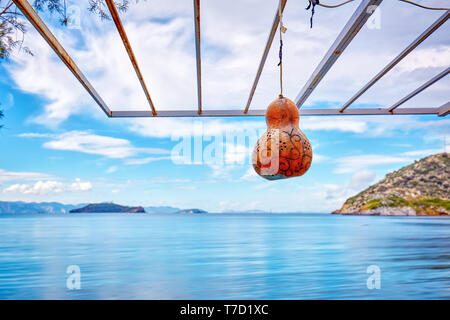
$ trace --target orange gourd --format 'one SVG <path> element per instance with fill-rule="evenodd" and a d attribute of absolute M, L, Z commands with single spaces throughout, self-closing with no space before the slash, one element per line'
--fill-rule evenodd
<path fill-rule="evenodd" d="M 299 128 L 299 112 L 297 107 L 294 102 L 280 95 L 280 97 L 271 103 L 267 108 L 266 115 L 267 130 L 258 141 L 254 149 L 252 157 L 254 170 L 262 177 L 269 180 L 275 180 L 301 176 L 309 169 L 312 159 L 312 150 L 308 139 Z"/>

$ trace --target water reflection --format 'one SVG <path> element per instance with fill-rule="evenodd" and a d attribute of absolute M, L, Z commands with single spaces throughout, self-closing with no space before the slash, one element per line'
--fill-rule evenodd
<path fill-rule="evenodd" d="M 450 298 L 450 218 L 380 217 L 361 217 L 318 214 L 300 215 L 243 215 L 235 214 L 213 215 L 137 215 L 115 214 L 90 215 L 79 214 L 68 216 L 22 216 L 0 215 L 0 299 L 11 299 L 116 299 L 305 299 L 403 299 L 410 298 L 433 299 Z M 81 290 L 67 290 L 66 285 L 66 267 L 77 264 L 81 269 Z M 370 264 L 381 267 L 381 290 L 368 290 L 366 284 L 369 275 L 365 271 Z"/>

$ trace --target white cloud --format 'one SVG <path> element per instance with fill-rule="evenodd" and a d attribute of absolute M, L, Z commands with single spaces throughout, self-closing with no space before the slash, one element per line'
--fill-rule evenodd
<path fill-rule="evenodd" d="M 431 121 L 421 121 L 415 117 L 401 117 L 401 119 L 397 119 L 389 121 L 387 117 L 380 117 L 376 120 L 378 120 L 376 131 L 373 132 L 374 135 L 388 135 L 393 133 L 397 131 L 412 132 L 419 130 L 426 130 L 428 134 L 423 137 L 426 142 L 429 133 L 430 136 L 439 133 L 437 132 L 444 133 L 449 130 L 450 124 L 450 119 L 446 118 L 442 119 L 442 118 L 435 119 Z"/>
<path fill-rule="evenodd" d="M 341 203 L 343 203 L 350 193 L 348 188 L 341 185 L 335 184 L 324 184 L 323 187 L 324 194 L 323 195 L 323 199 L 327 201 L 331 201 Z"/>
<path fill-rule="evenodd" d="M 258 178 L 259 177 L 252 166 L 252 167 L 249 168 L 241 178 L 240 180 L 245 181 L 256 181 Z"/>
<path fill-rule="evenodd" d="M 262 183 L 254 186 L 253 185 L 252 189 L 257 190 L 267 189 L 273 187 L 273 184 L 269 183 L 271 182 L 266 181 Z"/>
<path fill-rule="evenodd" d="M 46 137 L 52 139 L 49 141 L 44 143 L 43 147 L 50 149 L 57 150 L 75 151 L 84 153 L 100 155 L 110 158 L 125 158 L 134 156 L 140 153 L 153 154 L 169 154 L 168 150 L 157 148 L 139 148 L 133 147 L 129 140 L 124 139 L 98 135 L 84 131 L 71 131 L 56 135 L 28 133 L 19 135 L 22 137 Z"/>
<path fill-rule="evenodd" d="M 329 159 L 329 157 L 328 156 L 324 156 L 313 151 L 313 161 L 316 163 L 322 162 Z"/>
<path fill-rule="evenodd" d="M 233 142 L 227 142 L 225 143 L 221 142 L 217 144 L 217 148 L 221 148 L 225 152 L 221 155 L 217 156 L 217 155 L 210 159 L 203 159 L 208 166 L 212 169 L 212 177 L 217 178 L 226 178 L 230 180 L 230 176 L 232 172 L 245 166 L 251 164 L 251 160 L 253 148 L 253 146 L 247 146 L 246 144 L 242 144 Z"/>
<path fill-rule="evenodd" d="M 253 146 L 249 147 L 249 146 L 239 144 L 227 143 L 225 146 L 225 163 L 230 164 L 236 163 L 238 164 L 242 164 L 246 163 L 246 160 L 251 159 L 251 157 L 253 150 Z"/>
<path fill-rule="evenodd" d="M 39 181 L 33 184 L 15 184 L 7 187 L 3 189 L 3 193 L 12 193 L 29 194 L 33 194 L 42 195 L 51 193 L 72 192 L 77 192 L 88 191 L 92 189 L 92 184 L 89 182 L 84 182 L 79 179 L 75 179 L 74 183 L 64 183 L 57 181 Z"/>
<path fill-rule="evenodd" d="M 374 181 L 376 177 L 376 173 L 373 171 L 366 170 L 362 170 L 357 172 L 353 174 L 349 181 L 348 186 L 351 190 L 352 189 L 358 190 L 368 186 Z"/>
<path fill-rule="evenodd" d="M 240 166 L 233 164 L 209 164 L 210 169 L 212 170 L 211 172 L 211 176 L 212 178 L 223 179 L 222 181 L 230 181 L 234 180 L 230 178 L 233 172 L 241 168 Z"/>
<path fill-rule="evenodd" d="M 53 140 L 43 144 L 44 147 L 50 149 L 59 150 L 76 151 L 85 153 L 101 155 L 112 158 L 125 158 L 134 155 L 135 151 L 128 140 L 90 134 L 86 132 L 76 131 L 71 131 L 60 135 Z"/>
<path fill-rule="evenodd" d="M 187 179 L 173 179 L 166 177 L 154 177 L 148 180 L 148 181 L 152 183 L 168 183 L 179 184 L 183 184 L 192 182 L 191 180 Z"/>
<path fill-rule="evenodd" d="M 441 128 L 436 128 L 436 130 L 429 132 L 425 135 L 424 136 L 424 141 L 429 143 L 430 142 L 438 142 L 443 146 L 443 150 L 444 150 L 449 153 L 450 137 L 450 123 L 449 121 L 449 125 L 441 130 L 438 130 Z"/>
<path fill-rule="evenodd" d="M 0 182 L 15 181 L 30 181 L 37 180 L 50 179 L 54 179 L 56 178 L 49 174 L 34 172 L 16 172 L 8 171 L 1 169 L 0 170 Z"/>
<path fill-rule="evenodd" d="M 399 72 L 410 72 L 414 71 L 418 69 L 435 68 L 447 68 L 450 63 L 450 45 L 445 45 L 429 48 L 417 49 L 414 53 L 414 55 L 403 63 L 399 65 Z"/>
<path fill-rule="evenodd" d="M 169 157 L 145 157 L 147 158 L 144 158 L 128 159 L 123 162 L 127 165 L 138 165 L 147 164 L 152 162 L 164 160 L 169 160 L 173 158 Z"/>
<path fill-rule="evenodd" d="M 30 27 L 27 36 L 27 42 L 35 54 L 33 57 L 23 53 L 14 55 L 13 59 L 14 63 L 7 68 L 13 80 L 21 90 L 30 93 L 43 97 L 47 101 L 43 113 L 33 120 L 49 126 L 56 126 L 62 121 L 66 119 L 72 114 L 76 114 L 90 109 L 90 112 L 95 113 L 99 112 L 92 103 L 91 98 L 66 67 L 55 55 L 44 40 Z"/>
<path fill-rule="evenodd" d="M 367 121 L 363 121 L 356 119 L 340 118 L 334 117 L 302 117 L 300 121 L 300 128 L 308 130 L 321 130 L 328 131 L 335 130 L 345 132 L 361 133 L 366 132 L 369 127 Z"/>
<path fill-rule="evenodd" d="M 180 186 L 175 186 L 176 189 L 189 191 L 193 190 L 197 190 L 197 187 L 192 185 L 178 185 Z"/>
<path fill-rule="evenodd" d="M 163 138 L 193 136 L 210 136 L 223 135 L 226 133 L 245 133 L 246 131 L 253 133 L 266 128 L 265 122 L 261 119 L 261 121 L 227 121 L 210 118 L 208 120 L 202 119 L 190 119 L 186 118 L 182 119 L 160 118 L 151 118 L 149 119 L 133 119 L 129 120 L 131 125 L 129 129 L 144 136 Z"/>
<path fill-rule="evenodd" d="M 32 132 L 30 133 L 23 133 L 18 135 L 19 137 L 26 138 L 49 138 L 53 136 L 51 134 L 37 133 Z"/>
<path fill-rule="evenodd" d="M 0 105 L 2 109 L 3 110 L 7 110 L 13 106 L 15 101 L 14 96 L 12 93 L 6 93 L 6 95 L 2 97 L 2 101 L 1 101 Z"/>
<path fill-rule="evenodd" d="M 388 155 L 370 154 L 353 156 L 343 157 L 336 160 L 337 166 L 334 171 L 334 173 L 350 173 L 357 172 L 357 175 L 352 177 L 353 181 L 350 182 L 350 184 L 354 183 L 360 179 L 364 179 L 365 176 L 368 180 L 373 175 L 372 171 L 367 171 L 368 168 L 382 165 L 393 164 L 406 164 L 410 163 L 416 159 L 434 154 L 443 152 L 443 149 L 428 149 L 424 150 L 415 150 L 401 153 L 397 155 Z"/>
<path fill-rule="evenodd" d="M 106 171 L 106 173 L 113 173 L 117 171 L 118 169 L 118 167 L 116 166 L 110 166 Z"/>
<path fill-rule="evenodd" d="M 338 165 L 333 172 L 338 173 L 353 173 L 353 172 L 366 169 L 370 167 L 389 164 L 399 164 L 411 162 L 411 159 L 407 157 L 395 156 L 380 155 L 374 154 L 366 154 L 368 155 L 363 155 L 343 157 L 336 160 Z"/>
<path fill-rule="evenodd" d="M 82 182 L 81 179 L 77 178 L 74 182 L 69 185 L 66 190 L 71 191 L 87 191 L 91 189 L 92 189 L 92 184 L 89 182 Z"/>
<path fill-rule="evenodd" d="M 349 197 L 353 196 L 368 187 L 375 182 L 376 176 L 375 172 L 367 170 L 363 170 L 359 171 L 356 171 L 350 178 L 347 183 L 337 184 L 327 184 L 321 185 L 318 189 L 311 192 L 311 197 L 316 199 L 317 208 L 318 207 L 328 208 L 329 211 L 339 208 Z"/>
<path fill-rule="evenodd" d="M 414 157 L 419 156 L 426 156 L 430 155 L 444 152 L 443 148 L 441 149 L 433 149 L 419 150 L 415 150 L 402 153 L 403 154 L 401 155 Z"/>

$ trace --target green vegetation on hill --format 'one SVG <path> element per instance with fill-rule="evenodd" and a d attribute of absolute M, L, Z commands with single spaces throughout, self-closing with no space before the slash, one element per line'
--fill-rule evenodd
<path fill-rule="evenodd" d="M 140 213 L 145 213 L 145 211 L 143 207 L 133 207 L 123 206 L 112 203 L 99 203 L 97 204 L 90 204 L 84 207 L 76 209 L 70 210 L 70 213 L 112 213 L 119 212 Z"/>
<path fill-rule="evenodd" d="M 448 153 L 441 153 L 424 158 L 389 174 L 382 180 L 356 195 L 346 200 L 341 209 L 335 211 L 334 213 L 349 214 L 390 215 L 450 215 L 450 159 Z"/>

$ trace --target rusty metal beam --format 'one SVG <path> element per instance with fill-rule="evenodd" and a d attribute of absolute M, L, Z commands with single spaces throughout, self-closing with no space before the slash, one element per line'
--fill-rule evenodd
<path fill-rule="evenodd" d="M 354 115 L 422 115 L 431 114 L 438 115 L 440 111 L 443 113 L 447 112 L 450 103 L 446 105 L 446 109 L 442 107 L 420 108 L 400 108 L 390 112 L 388 108 L 353 108 L 341 113 L 339 108 L 331 109 L 322 109 L 300 108 L 300 116 L 331 116 Z M 194 110 L 187 110 L 159 111 L 157 117 L 228 117 L 251 116 L 265 116 L 266 109 L 250 110 L 245 114 L 240 110 L 212 110 L 208 109 L 199 114 Z M 112 111 L 112 117 L 153 117 L 152 113 L 149 111 Z"/>
<path fill-rule="evenodd" d="M 450 67 L 449 67 L 428 81 L 418 88 L 416 89 L 389 108 L 389 111 L 392 111 L 407 101 L 430 86 L 444 77 L 450 73 Z"/>
<path fill-rule="evenodd" d="M 450 101 L 446 103 L 445 104 L 438 108 L 438 115 L 441 116 L 445 116 L 449 114 L 450 112 Z"/>
<path fill-rule="evenodd" d="M 300 108 L 326 74 L 341 55 L 346 48 L 363 26 L 375 10 L 378 5 L 383 1 L 381 0 L 363 0 L 342 30 L 321 61 L 295 99 L 296 104 Z"/>
<path fill-rule="evenodd" d="M 390 62 L 374 77 L 361 89 L 351 98 L 345 103 L 341 109 L 342 112 L 355 101 L 396 65 L 411 52 L 421 43 L 427 38 L 435 31 L 447 21 L 450 16 L 450 10 L 448 10 L 429 27 L 417 38 L 409 45 L 396 57 Z"/>
<path fill-rule="evenodd" d="M 44 39 L 73 74 L 105 113 L 109 118 L 111 115 L 111 111 L 103 100 L 72 59 L 66 51 L 39 16 L 29 3 L 27 0 L 13 0 L 15 4 L 34 27 L 41 35 Z"/>
<path fill-rule="evenodd" d="M 275 35 L 277 31 L 279 23 L 279 6 L 277 6 L 276 12 L 268 38 L 266 42 L 265 48 L 261 59 L 259 65 L 248 99 L 246 106 L 243 113 L 247 113 L 249 109 L 251 103 L 263 69 Z M 287 0 L 282 0 L 281 7 L 281 12 L 283 13 Z"/>
<path fill-rule="evenodd" d="M 156 117 L 157 113 L 150 95 L 137 62 L 136 58 L 132 49 L 131 44 L 128 38 L 122 23 L 120 17 L 113 0 L 106 0 L 107 5 L 114 22 L 122 40 L 122 41 L 130 59 L 145 95 L 152 110 L 152 114 Z"/>
<path fill-rule="evenodd" d="M 198 106 L 198 114 L 202 114 L 202 92 L 201 69 L 201 48 L 200 25 L 200 0 L 193 0 L 194 6 L 194 16 L 195 34 L 196 56 L 197 79 L 197 86 Z"/>

